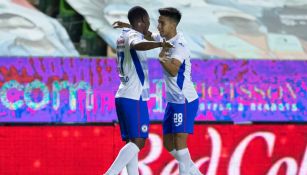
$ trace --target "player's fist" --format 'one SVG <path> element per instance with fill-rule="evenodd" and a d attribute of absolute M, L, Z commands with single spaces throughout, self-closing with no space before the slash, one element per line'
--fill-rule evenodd
<path fill-rule="evenodd" d="M 170 42 L 166 42 L 166 41 L 164 38 L 163 41 L 161 44 L 162 48 L 166 50 L 167 50 L 174 47 Z"/>

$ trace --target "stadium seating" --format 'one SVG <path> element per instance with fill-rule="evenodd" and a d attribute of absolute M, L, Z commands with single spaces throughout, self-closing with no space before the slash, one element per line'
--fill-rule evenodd
<path fill-rule="evenodd" d="M 35 4 L 34 5 L 41 11 L 49 16 L 54 17 L 56 17 L 58 15 L 59 11 L 59 4 L 60 0 L 37 0 L 39 1 Z"/>
<path fill-rule="evenodd" d="M 75 44 L 79 42 L 81 37 L 82 31 L 82 25 L 84 20 L 82 16 L 75 11 L 65 0 L 60 0 L 59 8 L 59 12 L 58 19 L 66 29 L 71 39 Z"/>

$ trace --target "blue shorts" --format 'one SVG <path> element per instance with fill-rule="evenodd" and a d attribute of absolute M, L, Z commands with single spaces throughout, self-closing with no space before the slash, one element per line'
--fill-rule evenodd
<path fill-rule="evenodd" d="M 115 100 L 116 110 L 120 127 L 121 135 L 123 140 L 126 141 L 130 139 L 139 138 L 148 138 L 149 120 L 149 116 L 147 104 L 147 101 L 129 99 L 127 98 L 116 98 Z"/>
<path fill-rule="evenodd" d="M 197 114 L 199 102 L 199 100 L 197 99 L 193 101 L 189 103 L 188 103 L 186 99 L 185 104 L 168 103 L 165 112 L 163 123 L 163 134 L 184 133 L 189 133 L 189 134 L 193 133 L 194 129 L 194 121 Z"/>

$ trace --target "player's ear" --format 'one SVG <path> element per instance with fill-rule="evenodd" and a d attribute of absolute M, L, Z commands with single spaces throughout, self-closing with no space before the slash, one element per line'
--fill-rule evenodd
<path fill-rule="evenodd" d="M 175 30 L 177 26 L 176 27 L 176 23 L 171 23 L 170 27 L 171 27 L 172 30 Z"/>
<path fill-rule="evenodd" d="M 142 22 L 145 23 L 146 19 L 146 16 L 143 16 L 142 18 Z"/>

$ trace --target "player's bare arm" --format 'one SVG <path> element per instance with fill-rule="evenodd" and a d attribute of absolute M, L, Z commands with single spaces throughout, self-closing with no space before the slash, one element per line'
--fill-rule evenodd
<path fill-rule="evenodd" d="M 131 28 L 131 25 L 128 23 L 127 23 L 120 21 L 115 21 L 112 25 L 112 27 L 116 29 L 121 28 Z M 154 39 L 152 37 L 152 32 L 148 31 L 146 32 L 148 33 L 144 34 L 144 38 L 149 41 L 154 41 Z"/>
<path fill-rule="evenodd" d="M 164 42 L 148 41 L 145 40 L 140 42 L 135 43 L 131 43 L 130 47 L 136 50 L 143 51 L 153 49 L 160 47 L 163 47 L 167 49 L 171 48 L 174 46 L 171 43 L 163 41 Z"/>
<path fill-rule="evenodd" d="M 112 27 L 116 29 L 117 28 L 131 28 L 131 25 L 128 23 L 123 22 L 119 21 L 115 21 L 112 25 Z"/>

